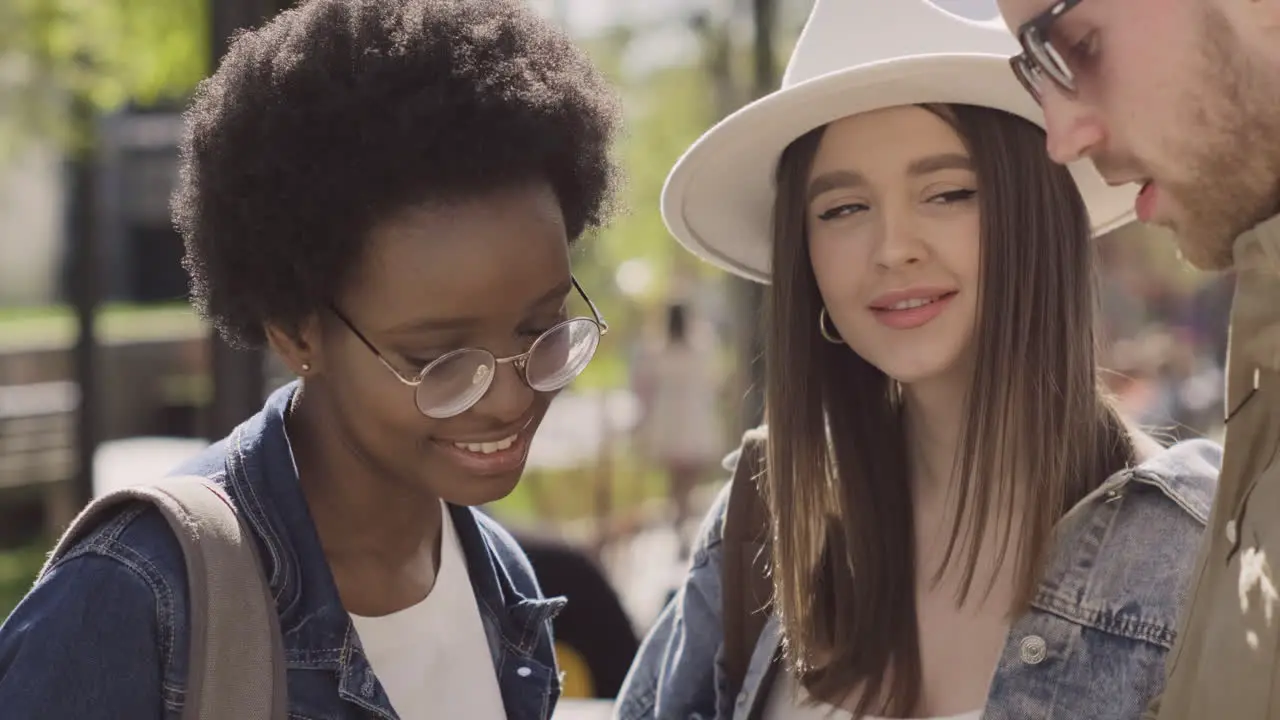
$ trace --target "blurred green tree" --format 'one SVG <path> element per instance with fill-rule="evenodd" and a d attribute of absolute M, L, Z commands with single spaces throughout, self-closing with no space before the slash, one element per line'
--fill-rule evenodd
<path fill-rule="evenodd" d="M 131 101 L 143 105 L 183 100 L 208 71 L 210 55 L 209 0 L 5 0 L 0 3 L 0 160 L 34 135 L 72 144 L 83 140 L 74 107 L 85 104 L 97 111 L 111 110 Z"/>
<path fill-rule="evenodd" d="M 584 280 L 611 325 L 611 335 L 586 373 L 575 385 L 580 388 L 622 387 L 627 384 L 627 361 L 633 342 L 639 340 L 648 311 L 668 296 L 679 277 L 686 273 L 716 275 L 710 267 L 693 262 L 668 234 L 660 215 L 659 200 L 665 178 L 677 159 L 707 126 L 708 119 L 714 117 L 712 82 L 703 68 L 695 64 L 667 66 L 632 77 L 620 71 L 619 64 L 631 36 L 621 30 L 589 46 L 593 56 L 620 87 L 626 111 L 626 131 L 617 152 L 627 172 L 618 217 L 595 237 L 585 239 L 580 255 L 575 258 L 575 272 Z M 632 260 L 647 266 L 653 280 L 639 292 L 629 295 L 618 285 L 618 269 Z"/>
<path fill-rule="evenodd" d="M 216 0 L 0 0 L 0 161 L 31 138 L 53 139 L 74 152 L 90 141 L 92 116 L 132 103 L 139 106 L 180 105 L 212 65 Z M 679 278 L 716 276 L 717 272 L 692 260 L 668 235 L 659 214 L 659 198 L 664 178 L 678 157 L 712 121 L 740 102 L 725 93 L 744 94 L 729 65 L 741 67 L 749 55 L 729 49 L 725 28 L 730 18 L 700 19 L 689 27 L 698 37 L 705 55 L 640 71 L 626 68 L 628 53 L 653 33 L 674 32 L 689 18 L 673 17 L 653 27 L 621 26 L 581 42 L 623 92 L 628 130 L 618 149 L 627 173 L 620 215 L 612 225 L 584 243 L 576 261 L 579 274 L 616 329 L 582 385 L 589 387 L 615 387 L 625 383 L 625 356 L 649 307 L 665 299 Z M 616 269 L 631 259 L 647 265 L 654 281 L 639 295 L 626 295 L 617 284 Z M 254 4 L 288 6 L 288 0 L 252 0 Z"/>

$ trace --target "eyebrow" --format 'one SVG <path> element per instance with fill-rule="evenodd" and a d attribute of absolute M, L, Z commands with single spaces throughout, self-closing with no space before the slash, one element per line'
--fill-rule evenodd
<path fill-rule="evenodd" d="M 478 318 L 470 317 L 439 318 L 420 318 L 403 323 L 390 328 L 388 332 L 398 334 L 406 334 L 416 332 L 425 332 L 455 330 L 463 329 L 475 326 L 482 321 Z M 528 305 L 528 309 L 532 310 L 553 300 L 565 298 L 573 288 L 572 279 L 559 284 L 545 292 Z"/>
<path fill-rule="evenodd" d="M 960 153 L 945 153 L 917 158 L 908 165 L 907 172 L 908 176 L 915 177 L 945 170 L 958 170 L 973 171 L 973 163 L 969 157 Z M 811 181 L 807 192 L 808 201 L 811 202 L 822 194 L 833 190 L 860 187 L 868 184 L 863 174 L 850 170 L 834 170 L 818 176 Z"/>

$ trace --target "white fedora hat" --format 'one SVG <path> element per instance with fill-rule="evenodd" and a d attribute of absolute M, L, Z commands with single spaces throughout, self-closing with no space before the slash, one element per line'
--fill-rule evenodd
<path fill-rule="evenodd" d="M 888 107 L 926 103 L 968 104 L 1003 110 L 1044 127 L 1043 113 L 1012 73 L 1008 60 L 1020 50 L 1016 40 L 998 20 L 979 22 L 950 14 L 926 0 L 816 0 L 792 55 L 779 90 L 740 109 L 705 133 L 679 160 L 668 177 L 662 195 L 662 215 L 668 228 L 681 244 L 697 256 L 736 275 L 767 284 L 770 274 L 771 217 L 775 198 L 774 173 L 782 153 L 790 143 L 811 130 L 847 116 Z M 1069 166 L 1087 206 L 1095 236 L 1131 221 L 1135 188 L 1107 186 L 1087 160 Z"/>

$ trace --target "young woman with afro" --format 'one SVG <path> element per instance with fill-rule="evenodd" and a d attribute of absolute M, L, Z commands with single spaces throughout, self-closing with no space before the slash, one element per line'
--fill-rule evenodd
<path fill-rule="evenodd" d="M 553 398 L 590 361 L 606 325 L 570 272 L 570 247 L 607 217 L 617 177 L 610 150 L 620 118 L 615 96 L 581 51 L 519 0 L 309 0 L 237 39 L 215 74 L 201 85 L 187 114 L 180 183 L 173 202 L 195 305 L 229 341 L 244 346 L 269 346 L 300 379 L 273 393 L 262 410 L 180 472 L 203 475 L 222 488 L 252 532 L 279 614 L 286 661 L 290 718 L 519 718 L 549 718 L 560 690 L 549 623 L 564 601 L 544 599 L 524 555 L 509 535 L 473 508 L 506 496 L 519 481 L 532 437 Z M 6 720 L 141 720 L 182 717 L 191 622 L 182 549 L 154 507 L 128 505 L 58 558 L 0 630 L 0 712 Z"/>

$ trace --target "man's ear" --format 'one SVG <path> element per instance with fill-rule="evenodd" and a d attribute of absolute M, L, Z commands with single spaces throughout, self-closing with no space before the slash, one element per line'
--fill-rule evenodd
<path fill-rule="evenodd" d="M 268 342 L 271 347 L 294 374 L 305 377 L 321 370 L 320 365 L 321 355 L 319 351 L 320 331 L 318 319 L 313 315 L 293 329 L 269 322 L 264 328 Z"/>

